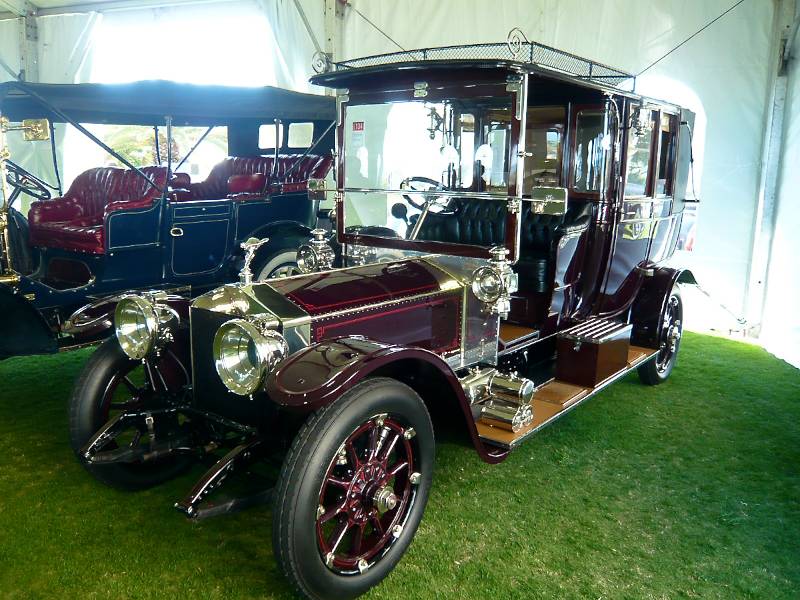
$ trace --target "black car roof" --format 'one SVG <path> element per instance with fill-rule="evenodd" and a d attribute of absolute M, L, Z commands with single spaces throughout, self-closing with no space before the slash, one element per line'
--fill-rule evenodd
<path fill-rule="evenodd" d="M 54 122 L 64 122 L 63 114 L 76 122 L 136 125 L 163 125 L 165 115 L 171 115 L 175 125 L 222 125 L 244 120 L 268 121 L 274 118 L 290 120 L 333 120 L 335 116 L 335 100 L 328 96 L 301 93 L 274 87 L 239 87 L 215 85 L 199 85 L 160 80 L 154 80 L 120 84 L 52 84 L 9 82 L 0 84 L 0 114 L 14 121 L 30 118 L 47 118 Z"/>
<path fill-rule="evenodd" d="M 622 87 L 634 89 L 636 76 L 631 73 L 545 45 L 525 40 L 516 42 L 511 36 L 508 42 L 461 45 L 416 49 L 356 58 L 327 64 L 328 70 L 311 78 L 312 83 L 337 88 L 343 88 L 375 85 L 382 81 L 400 77 L 404 73 L 445 71 L 494 70 L 502 72 L 530 73 L 535 76 L 562 81 L 571 84 L 678 108 L 675 104 L 639 95 Z"/>
<path fill-rule="evenodd" d="M 424 65 L 432 66 L 449 65 L 455 68 L 490 68 L 494 66 L 519 71 L 539 72 L 569 76 L 576 81 L 606 87 L 615 87 L 626 81 L 633 79 L 633 75 L 619 69 L 548 46 L 527 40 L 521 32 L 512 29 L 506 42 L 459 45 L 415 49 L 350 59 L 326 65 L 337 74 L 328 73 L 315 77 L 311 81 L 345 80 L 359 72 L 383 70 L 387 68 L 401 70 L 418 68 Z"/>

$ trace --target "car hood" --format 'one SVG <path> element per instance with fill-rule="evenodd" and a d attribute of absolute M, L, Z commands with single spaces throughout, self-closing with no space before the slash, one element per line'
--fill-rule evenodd
<path fill-rule="evenodd" d="M 434 255 L 307 274 L 246 285 L 234 284 L 223 286 L 197 298 L 192 307 L 241 317 L 258 315 L 265 317 L 270 314 L 281 323 L 305 318 L 318 318 L 338 313 L 365 310 L 380 305 L 461 289 L 468 283 L 475 268 L 485 262 L 478 259 L 461 259 L 454 261 L 448 257 Z"/>

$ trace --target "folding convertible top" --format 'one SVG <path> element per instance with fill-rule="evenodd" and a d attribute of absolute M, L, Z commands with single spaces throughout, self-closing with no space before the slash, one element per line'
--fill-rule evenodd
<path fill-rule="evenodd" d="M 107 123 L 133 125 L 163 125 L 165 115 L 172 116 L 174 125 L 223 125 L 242 120 L 259 120 L 263 122 L 275 118 L 290 120 L 335 120 L 335 102 L 332 97 L 291 91 L 274 87 L 239 87 L 216 85 L 199 85 L 160 80 L 153 80 L 121 84 L 53 84 L 10 82 L 0 84 L 0 114 L 14 121 L 30 118 L 47 118 L 52 122 L 66 122 L 59 112 L 75 121 L 85 123 Z"/>

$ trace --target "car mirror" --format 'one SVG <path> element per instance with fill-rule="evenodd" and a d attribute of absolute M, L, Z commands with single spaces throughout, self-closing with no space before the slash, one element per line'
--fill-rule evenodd
<path fill-rule="evenodd" d="M 567 207 L 568 194 L 566 188 L 552 187 L 534 187 L 532 190 L 532 210 L 535 214 L 562 215 L 566 213 Z"/>
<path fill-rule="evenodd" d="M 394 218 L 402 220 L 406 223 L 408 223 L 408 213 L 406 205 L 402 203 L 395 203 L 391 209 L 391 213 Z"/>

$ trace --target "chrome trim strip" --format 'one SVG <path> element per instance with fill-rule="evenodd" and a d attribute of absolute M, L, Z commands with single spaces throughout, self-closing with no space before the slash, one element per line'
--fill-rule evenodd
<path fill-rule="evenodd" d="M 389 300 L 383 301 L 378 303 L 362 305 L 353 308 L 316 315 L 312 320 L 321 321 L 332 318 L 336 318 L 353 314 L 370 311 L 371 310 L 414 302 L 421 300 L 442 296 L 443 297 L 451 294 L 454 290 L 440 290 Z"/>
<path fill-rule="evenodd" d="M 505 194 L 495 194 L 484 192 L 458 191 L 459 190 L 416 191 L 405 189 L 352 188 L 346 187 L 338 191 L 345 193 L 365 193 L 406 194 L 420 195 L 424 196 L 428 195 L 438 197 L 442 196 L 463 197 L 478 199 L 505 201 L 518 197 Z"/>

